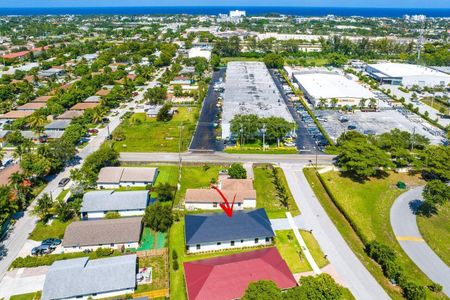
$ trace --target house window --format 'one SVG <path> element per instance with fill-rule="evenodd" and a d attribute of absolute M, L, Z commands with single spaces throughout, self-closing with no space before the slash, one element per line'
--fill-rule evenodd
<path fill-rule="evenodd" d="M 266 243 L 269 242 L 270 242 L 270 237 L 266 237 L 265 239 Z"/>
<path fill-rule="evenodd" d="M 221 242 L 217 242 L 217 246 L 220 246 L 221 244 Z"/>
<path fill-rule="evenodd" d="M 114 247 L 114 243 L 111 243 L 110 246 L 113 247 Z"/>
<path fill-rule="evenodd" d="M 254 242 L 255 240 L 255 244 L 258 244 L 259 240 L 259 238 L 255 238 Z"/>
<path fill-rule="evenodd" d="M 186 245 L 186 250 L 189 251 L 189 245 Z"/>
<path fill-rule="evenodd" d="M 243 241 L 245 240 L 241 240 L 241 243 L 245 242 Z"/>
<path fill-rule="evenodd" d="M 215 201 L 213 204 L 213 207 L 217 207 L 217 203 Z"/>
<path fill-rule="evenodd" d="M 235 245 L 235 241 L 231 241 L 231 246 L 234 246 Z"/>
<path fill-rule="evenodd" d="M 241 203 L 238 203 L 238 207 L 242 206 L 241 205 Z"/>
<path fill-rule="evenodd" d="M 197 250 L 200 250 L 200 246 L 201 248 L 200 244 L 197 244 L 196 247 Z"/>

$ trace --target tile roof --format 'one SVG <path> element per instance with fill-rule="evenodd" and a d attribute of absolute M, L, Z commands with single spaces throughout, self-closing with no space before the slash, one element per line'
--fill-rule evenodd
<path fill-rule="evenodd" d="M 129 210 L 144 209 L 148 206 L 148 195 L 149 191 L 146 190 L 142 191 L 126 191 L 118 192 L 110 190 L 104 191 L 94 191 L 86 193 L 83 198 L 83 203 L 80 212 L 117 211 Z"/>
<path fill-rule="evenodd" d="M 141 217 L 133 217 L 131 218 L 109 219 L 86 221 L 79 221 L 71 223 L 66 229 L 62 243 L 63 247 L 86 246 L 90 246 L 110 244 L 139 242 L 141 233 L 142 224 Z"/>
<path fill-rule="evenodd" d="M 67 111 L 66 111 L 62 114 L 57 117 L 57 119 L 73 119 L 77 117 L 79 117 L 83 115 L 83 112 L 81 111 L 69 110 Z"/>
<path fill-rule="evenodd" d="M 38 103 L 45 103 L 52 98 L 54 97 L 52 96 L 42 96 L 38 97 L 31 102 Z"/>
<path fill-rule="evenodd" d="M 46 103 L 36 102 L 30 102 L 15 108 L 18 110 L 37 110 L 46 106 Z"/>
<path fill-rule="evenodd" d="M 263 249 L 242 253 L 219 257 L 189 262 L 184 263 L 185 278 L 189 300 L 211 299 L 220 300 L 239 299 L 244 295 L 245 291 L 250 283 L 261 280 L 268 280 L 272 281 L 281 289 L 288 289 L 298 285 L 288 266 L 275 247 L 271 247 Z"/>
<path fill-rule="evenodd" d="M 217 191 L 212 189 L 186 189 L 185 202 L 188 203 L 222 203 L 223 200 Z M 256 190 L 240 191 L 235 192 L 227 190 L 222 192 L 226 198 L 231 202 L 236 194 L 236 198 L 235 203 L 241 203 L 245 200 L 252 200 L 256 199 Z"/>
<path fill-rule="evenodd" d="M 101 89 L 102 90 L 98 90 L 96 93 L 96 95 L 100 96 L 104 96 L 108 95 L 111 91 L 108 89 Z"/>
<path fill-rule="evenodd" d="M 226 241 L 244 239 L 249 239 L 259 237 L 272 237 L 275 235 L 272 229 L 270 221 L 264 209 L 260 208 L 250 211 L 235 211 L 231 218 L 222 213 L 189 215 L 185 215 L 185 240 L 187 245 L 207 243 L 221 241 Z"/>
<path fill-rule="evenodd" d="M 11 175 L 12 174 L 16 172 L 20 172 L 21 170 L 20 165 L 18 164 L 13 164 L 9 166 L 2 170 L 0 170 L 0 186 L 3 185 L 8 185 L 9 183 L 9 178 Z"/>
<path fill-rule="evenodd" d="M 91 260 L 87 257 L 57 261 L 50 266 L 47 274 L 45 280 L 41 300 L 47 300 L 73 298 L 80 296 L 88 296 L 94 294 L 126 290 L 127 289 L 134 289 L 136 285 L 136 264 L 137 256 L 134 254 L 114 257 Z"/>
<path fill-rule="evenodd" d="M 10 111 L 7 113 L 0 115 L 0 119 L 19 119 L 24 118 L 33 114 L 33 111 L 29 110 L 20 110 L 22 111 L 16 110 L 12 110 L 14 111 Z"/>
<path fill-rule="evenodd" d="M 70 109 L 73 110 L 82 110 L 91 109 L 96 107 L 100 104 L 99 103 L 95 103 L 87 102 L 88 103 L 81 102 L 83 103 L 78 103 L 71 107 Z"/>

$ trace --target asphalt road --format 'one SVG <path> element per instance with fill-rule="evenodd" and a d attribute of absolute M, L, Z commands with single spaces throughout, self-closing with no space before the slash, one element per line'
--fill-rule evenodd
<path fill-rule="evenodd" d="M 395 201 L 390 211 L 390 215 L 391 225 L 398 241 L 405 252 L 422 271 L 432 280 L 442 285 L 444 293 L 450 297 L 450 269 L 436 254 L 427 244 L 423 239 L 418 228 L 415 210 L 423 200 L 422 195 L 423 187 L 419 187 L 410 190 L 400 195 Z"/>
<path fill-rule="evenodd" d="M 302 166 L 294 164 L 280 164 L 285 174 L 289 187 L 300 210 L 302 220 L 313 230 L 313 234 L 327 258 L 335 269 L 339 277 L 350 290 L 356 299 L 373 300 L 389 299 L 389 297 L 383 289 L 356 256 L 346 243 L 320 204 L 301 170 Z"/>
<path fill-rule="evenodd" d="M 316 158 L 319 165 L 322 164 L 330 165 L 335 156 L 331 155 L 293 154 L 232 154 L 220 152 L 208 153 L 195 153 L 185 152 L 180 154 L 183 162 L 194 162 L 217 163 L 247 162 L 258 163 L 296 163 L 306 165 L 311 163 L 315 164 Z M 120 160 L 126 162 L 150 162 L 173 163 L 179 163 L 179 153 L 154 153 L 132 152 L 120 152 Z"/>
<path fill-rule="evenodd" d="M 217 105 L 218 99 L 218 94 L 214 90 L 214 84 L 218 82 L 219 78 L 223 78 L 226 69 L 221 69 L 221 70 L 214 72 L 209 87 L 207 94 L 203 102 L 201 112 L 193 138 L 189 147 L 189 151 L 213 151 L 218 150 L 219 145 L 216 140 L 214 125 L 218 111 Z"/>
<path fill-rule="evenodd" d="M 294 108 L 292 103 L 285 94 L 283 89 L 282 84 L 279 80 L 274 74 L 272 70 L 269 71 L 274 81 L 280 92 L 282 97 L 290 112 L 293 118 L 297 125 L 297 129 L 296 131 L 297 137 L 296 142 L 296 146 L 299 151 L 314 152 L 316 151 L 316 144 L 313 138 L 309 135 L 306 127 Z"/>
<path fill-rule="evenodd" d="M 62 178 L 70 176 L 70 170 L 81 166 L 85 158 L 90 154 L 98 150 L 101 145 L 112 131 L 121 123 L 120 117 L 124 115 L 132 107 L 134 107 L 136 102 L 142 100 L 144 92 L 140 92 L 137 96 L 122 109 L 118 109 L 119 113 L 116 117 L 109 117 L 110 121 L 107 127 L 100 129 L 98 135 L 92 138 L 88 145 L 79 151 L 78 155 L 81 159 L 77 165 L 67 167 L 50 180 L 45 188 L 22 214 L 22 215 L 18 217 L 16 223 L 3 242 L 3 244 L 6 250 L 6 256 L 3 256 L 0 260 L 0 280 L 2 280 L 9 266 L 17 256 L 36 225 L 38 218 L 31 214 L 36 203 L 36 199 L 41 197 L 43 194 L 48 193 L 55 199 L 62 192 L 62 188 L 58 187 L 58 183 Z M 156 81 L 163 73 L 161 71 L 154 81 Z M 149 85 L 153 83 L 152 81 Z"/>

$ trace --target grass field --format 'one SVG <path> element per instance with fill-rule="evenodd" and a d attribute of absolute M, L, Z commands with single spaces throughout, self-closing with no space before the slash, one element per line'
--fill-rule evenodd
<path fill-rule="evenodd" d="M 181 132 L 181 151 L 185 151 L 188 147 L 193 133 L 195 129 L 198 112 L 198 107 L 177 107 L 178 113 L 176 113 L 171 121 L 167 122 L 159 122 L 154 118 L 147 117 L 145 113 L 136 113 L 128 119 L 125 119 L 116 130 L 124 133 L 125 139 L 121 141 L 114 142 L 114 149 L 120 152 L 179 152 L 180 126 L 183 125 Z"/>
<path fill-rule="evenodd" d="M 66 227 L 73 221 L 63 222 L 60 221 L 56 219 L 49 225 L 46 225 L 41 222 L 37 222 L 36 226 L 29 236 L 30 239 L 37 241 L 41 241 L 48 238 L 63 238 Z"/>
<path fill-rule="evenodd" d="M 275 244 L 282 257 L 288 265 L 292 273 L 299 273 L 308 271 L 312 270 L 309 264 L 304 256 L 292 230 L 279 230 L 281 231 L 276 231 Z"/>
<path fill-rule="evenodd" d="M 231 61 L 263 61 L 263 58 L 259 58 L 243 57 L 223 57 L 222 56 L 221 61 L 222 64 L 226 64 Z"/>
<path fill-rule="evenodd" d="M 152 267 L 152 284 L 146 284 L 138 285 L 135 293 L 137 293 L 168 288 L 169 270 L 168 259 L 166 255 L 159 255 L 157 256 L 138 258 L 139 268 L 148 267 Z"/>
<path fill-rule="evenodd" d="M 420 216 L 417 218 L 418 222 L 418 226 L 421 233 L 426 242 L 447 265 L 450 265 L 450 253 L 449 249 L 450 241 L 450 204 L 448 203 L 439 209 L 439 213 L 429 218 Z"/>
<path fill-rule="evenodd" d="M 354 182 L 347 178 L 340 177 L 337 172 L 330 172 L 322 175 L 327 185 L 339 203 L 351 217 L 354 224 L 359 227 L 362 235 L 370 240 L 374 238 L 396 250 L 399 262 L 413 281 L 422 284 L 431 284 L 429 280 L 404 253 L 397 242 L 390 226 L 389 217 L 389 211 L 393 201 L 402 192 L 396 189 L 395 184 L 399 179 L 409 184 L 423 183 L 419 178 L 401 174 L 392 174 L 388 178 L 380 179 L 374 179 L 363 184 Z M 364 250 L 364 245 L 359 237 L 328 195 L 315 173 L 314 169 L 305 169 L 304 173 L 321 204 L 353 251 L 365 266 L 393 299 L 403 299 L 400 288 L 391 284 L 383 274 L 378 264 L 368 257 Z M 442 294 L 428 293 L 429 299 L 442 299 Z"/>
<path fill-rule="evenodd" d="M 224 152 L 228 153 L 237 154 L 297 154 L 298 150 L 294 147 L 283 147 L 277 148 L 275 147 L 267 149 L 264 152 L 262 148 L 254 147 L 242 147 L 244 148 L 236 147 L 229 147 L 224 150 Z"/>
<path fill-rule="evenodd" d="M 9 299 L 12 300 L 27 300 L 40 299 L 40 293 L 38 292 L 35 292 L 31 293 L 23 294 L 11 296 Z"/>
<path fill-rule="evenodd" d="M 426 98 L 421 98 L 420 101 L 433 108 L 439 111 L 442 109 L 444 109 L 445 114 L 449 114 L 449 108 L 443 104 L 436 100 L 433 101 L 431 98 L 425 97 Z"/>
<path fill-rule="evenodd" d="M 286 218 L 285 212 L 287 211 L 285 207 L 281 206 L 279 202 L 276 197 L 276 193 L 275 186 L 273 183 L 273 178 L 271 170 L 267 168 L 263 167 L 257 167 L 253 169 L 254 171 L 254 187 L 257 193 L 257 208 L 265 208 L 270 218 Z M 279 168 L 277 168 L 277 171 L 280 176 L 289 195 L 289 210 L 294 217 L 300 213 L 295 201 L 292 196 L 286 181 L 283 171 Z"/>
<path fill-rule="evenodd" d="M 321 268 L 329 264 L 329 261 L 325 258 L 324 254 L 315 238 L 314 238 L 313 234 L 306 231 L 300 230 L 300 233 L 308 248 L 315 261 L 319 267 L 320 268 Z"/>
<path fill-rule="evenodd" d="M 209 188 L 212 179 L 217 180 L 219 171 L 225 168 L 220 166 L 212 165 L 207 165 L 203 166 L 184 166 L 182 169 L 181 181 L 181 185 L 180 189 L 177 193 L 175 201 L 176 206 L 183 199 L 188 188 Z"/>

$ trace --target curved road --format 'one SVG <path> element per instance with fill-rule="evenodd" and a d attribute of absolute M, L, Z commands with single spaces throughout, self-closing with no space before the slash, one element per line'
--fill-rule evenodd
<path fill-rule="evenodd" d="M 422 271 L 432 280 L 442 285 L 444 293 L 450 297 L 450 269 L 435 253 L 426 243 L 423 239 L 419 231 L 414 208 L 418 206 L 423 200 L 422 195 L 423 187 L 418 187 L 405 192 L 396 199 L 390 211 L 390 215 L 391 225 L 398 241 L 405 252 Z"/>

